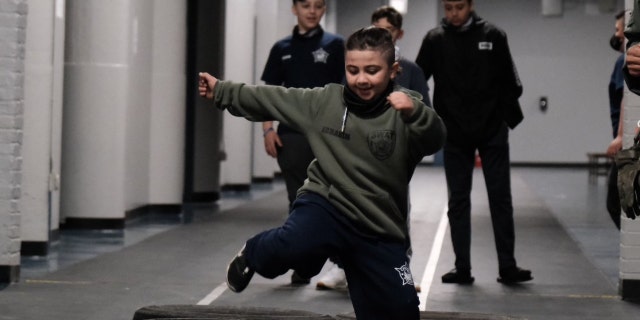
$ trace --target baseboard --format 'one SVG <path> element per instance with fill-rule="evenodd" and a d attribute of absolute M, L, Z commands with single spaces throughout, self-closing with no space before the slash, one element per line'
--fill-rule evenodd
<path fill-rule="evenodd" d="M 222 186 L 221 185 L 221 190 L 224 191 L 241 192 L 250 191 L 250 184 L 226 184 Z"/>
<path fill-rule="evenodd" d="M 150 205 L 146 205 L 126 211 L 124 218 L 66 218 L 63 224 L 61 224 L 60 229 L 124 229 L 127 220 L 150 214 L 173 214 L 177 215 L 182 213 L 182 204 L 152 204 Z"/>
<path fill-rule="evenodd" d="M 589 167 L 589 163 L 577 162 L 573 163 L 565 162 L 557 162 L 559 163 L 551 162 L 546 163 L 524 162 L 512 162 L 511 165 L 513 167 L 522 167 L 545 168 L 585 168 Z M 607 166 L 604 164 L 600 164 L 597 166 Z"/>
<path fill-rule="evenodd" d="M 273 182 L 274 178 L 272 177 L 253 177 L 252 179 L 252 183 L 269 183 Z"/>
<path fill-rule="evenodd" d="M 177 215 L 182 212 L 182 206 L 177 204 L 155 204 L 151 205 L 147 205 L 143 206 L 130 210 L 125 213 L 125 219 L 131 219 L 150 214 L 158 214 Z"/>
<path fill-rule="evenodd" d="M 619 284 L 619 288 L 620 294 L 623 300 L 640 301 L 640 280 L 636 279 L 621 279 Z"/>
<path fill-rule="evenodd" d="M 66 218 L 64 222 L 60 225 L 60 229 L 120 229 L 124 229 L 125 225 L 125 218 Z"/>
<path fill-rule="evenodd" d="M 49 247 L 49 243 L 46 241 L 21 241 L 21 256 L 44 256 L 48 255 Z"/>
<path fill-rule="evenodd" d="M 54 241 L 59 240 L 60 236 L 60 232 L 59 229 L 55 229 L 50 231 L 50 241 Z"/>
<path fill-rule="evenodd" d="M 5 265 L 0 265 L 0 283 L 17 283 L 19 280 L 20 270 L 20 266 L 18 265 L 7 266 Z"/>
<path fill-rule="evenodd" d="M 220 193 L 218 192 L 192 192 L 191 194 L 185 195 L 184 200 L 185 203 L 200 202 L 214 202 L 220 199 Z"/>

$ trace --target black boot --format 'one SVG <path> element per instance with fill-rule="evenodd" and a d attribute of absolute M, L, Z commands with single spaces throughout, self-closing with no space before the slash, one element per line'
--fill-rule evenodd
<path fill-rule="evenodd" d="M 504 284 L 511 284 L 529 281 L 533 279 L 532 275 L 530 270 L 523 269 L 516 266 L 499 270 L 499 274 L 500 276 L 497 281 Z"/>
<path fill-rule="evenodd" d="M 475 279 L 471 275 L 470 269 L 461 270 L 453 269 L 441 277 L 443 283 L 469 284 L 473 283 Z"/>

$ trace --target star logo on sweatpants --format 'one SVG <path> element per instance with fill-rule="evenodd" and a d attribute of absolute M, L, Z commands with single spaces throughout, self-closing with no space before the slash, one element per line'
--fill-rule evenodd
<path fill-rule="evenodd" d="M 403 286 L 406 285 L 412 285 L 414 284 L 411 272 L 408 266 L 407 262 L 405 262 L 405 264 L 398 268 L 394 268 L 399 274 L 403 282 Z"/>

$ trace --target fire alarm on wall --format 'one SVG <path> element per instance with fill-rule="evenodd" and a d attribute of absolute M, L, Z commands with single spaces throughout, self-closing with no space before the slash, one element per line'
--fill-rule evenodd
<path fill-rule="evenodd" d="M 541 96 L 539 102 L 539 107 L 542 112 L 546 112 L 548 109 L 548 98 L 545 96 Z"/>

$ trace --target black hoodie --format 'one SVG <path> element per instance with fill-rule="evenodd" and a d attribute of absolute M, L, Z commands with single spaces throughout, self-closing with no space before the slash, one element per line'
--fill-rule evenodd
<path fill-rule="evenodd" d="M 500 29 L 472 13 L 470 22 L 460 27 L 456 27 L 443 20 L 440 26 L 428 32 L 423 41 L 416 62 L 423 70 L 427 81 L 432 75 L 434 79 L 434 93 L 433 104 L 435 109 L 444 121 L 448 130 L 448 141 L 458 145 L 477 144 L 492 137 L 505 122 L 512 129 L 523 120 L 523 115 L 518 100 L 522 92 L 522 87 L 508 47 L 506 34 Z"/>

